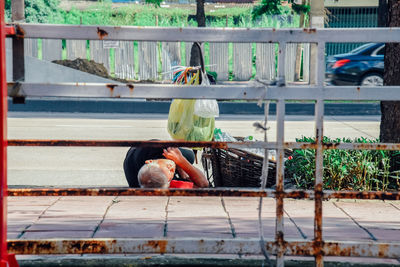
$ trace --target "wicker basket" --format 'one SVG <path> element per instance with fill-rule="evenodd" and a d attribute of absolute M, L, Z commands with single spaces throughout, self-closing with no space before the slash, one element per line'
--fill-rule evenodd
<path fill-rule="evenodd" d="M 261 183 L 260 177 L 262 173 L 263 157 L 243 150 L 230 148 L 226 150 L 222 149 L 205 148 L 203 151 L 202 158 L 203 167 L 205 171 L 211 187 L 260 187 Z M 270 187 L 275 184 L 276 176 L 276 162 L 269 159 L 269 166 L 267 183 L 266 187 Z"/>

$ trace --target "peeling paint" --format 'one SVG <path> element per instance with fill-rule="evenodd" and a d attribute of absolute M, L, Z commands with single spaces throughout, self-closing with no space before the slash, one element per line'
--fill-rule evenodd
<path fill-rule="evenodd" d="M 97 33 L 99 37 L 100 40 L 103 40 L 104 37 L 108 36 L 108 33 L 104 30 L 98 27 L 97 28 Z"/>

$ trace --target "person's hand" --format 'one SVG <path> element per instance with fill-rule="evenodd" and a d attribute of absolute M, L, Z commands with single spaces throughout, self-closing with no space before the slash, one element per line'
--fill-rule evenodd
<path fill-rule="evenodd" d="M 190 181 L 194 182 L 194 187 L 208 187 L 209 185 L 208 181 L 203 172 L 194 166 L 184 157 L 179 149 L 170 147 L 171 148 L 164 149 L 163 152 L 163 156 L 168 159 L 172 160 L 176 163 L 177 167 L 181 168 L 189 177 Z"/>
<path fill-rule="evenodd" d="M 178 165 L 184 160 L 183 156 L 181 152 L 178 148 L 174 147 L 170 147 L 168 148 L 163 150 L 163 156 L 168 159 L 172 160 Z"/>
<path fill-rule="evenodd" d="M 186 180 L 190 180 L 190 179 L 189 175 L 180 167 L 178 166 L 177 165 L 176 170 L 178 173 L 180 178 Z"/>

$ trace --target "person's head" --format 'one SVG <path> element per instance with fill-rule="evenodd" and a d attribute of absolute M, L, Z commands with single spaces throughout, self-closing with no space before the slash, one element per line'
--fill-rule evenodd
<path fill-rule="evenodd" d="M 139 183 L 142 188 L 169 188 L 169 183 L 172 179 L 174 175 L 176 166 L 174 161 L 166 159 L 159 159 L 157 160 L 147 160 L 144 164 L 139 171 L 138 175 L 138 179 Z"/>

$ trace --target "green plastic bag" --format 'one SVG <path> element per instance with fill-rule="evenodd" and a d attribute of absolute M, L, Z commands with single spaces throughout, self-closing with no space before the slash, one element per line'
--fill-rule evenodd
<path fill-rule="evenodd" d="M 171 137 L 176 140 L 197 141 L 211 141 L 213 137 L 213 134 L 215 126 L 215 117 L 208 118 L 200 117 L 194 114 L 195 99 L 174 99 L 171 104 L 169 112 L 168 121 L 168 125 L 167 129 Z"/>

